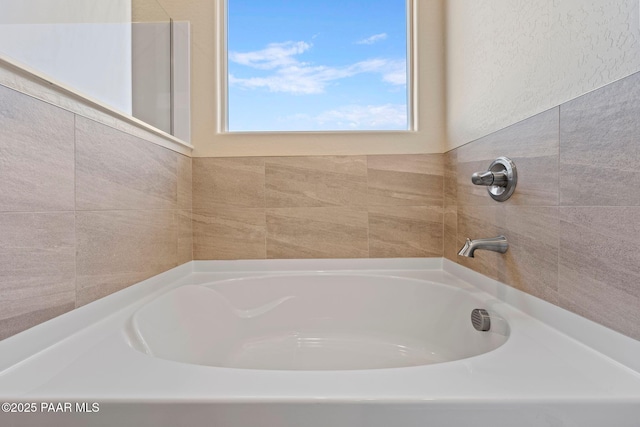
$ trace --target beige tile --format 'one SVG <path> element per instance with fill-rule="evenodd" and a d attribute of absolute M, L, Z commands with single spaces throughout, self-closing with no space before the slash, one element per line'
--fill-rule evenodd
<path fill-rule="evenodd" d="M 116 211 L 76 212 L 77 268 L 77 305 L 81 306 L 172 268 L 178 264 L 177 220 L 175 211 L 158 210 L 154 211 Z"/>
<path fill-rule="evenodd" d="M 201 260 L 248 259 L 266 259 L 266 240 L 265 210 L 260 208 L 247 208 L 223 207 L 212 210 L 198 210 L 193 212 L 194 254 L 194 259 Z"/>
<path fill-rule="evenodd" d="M 443 256 L 448 259 L 457 262 L 457 254 L 459 250 L 457 236 L 457 184 L 458 150 L 452 150 L 444 154 L 443 158 L 444 170 L 444 217 Z"/>
<path fill-rule="evenodd" d="M 47 295 L 42 295 L 35 297 L 12 301 L 5 301 L 0 304 L 2 315 L 0 318 L 0 340 L 4 339 L 72 310 L 75 308 L 75 290 Z"/>
<path fill-rule="evenodd" d="M 561 206 L 640 206 L 640 170 L 625 170 L 589 165 L 580 165 L 565 163 L 561 164 Z M 619 185 L 615 183 L 624 183 Z"/>
<path fill-rule="evenodd" d="M 177 158 L 177 205 L 178 209 L 191 210 L 192 208 L 192 158 L 186 156 L 178 155 Z"/>
<path fill-rule="evenodd" d="M 0 291 L 3 300 L 15 300 L 74 290 L 75 261 L 74 214 L 70 213 L 10 213 L 0 214 L 0 270 Z"/>
<path fill-rule="evenodd" d="M 265 159 L 266 177 L 266 202 L 268 208 L 293 207 L 327 207 L 334 206 L 367 205 L 367 156 L 304 156 L 302 157 L 275 157 Z"/>
<path fill-rule="evenodd" d="M 253 208 L 265 208 L 265 162 L 263 158 L 250 158 L 193 158 L 193 210 L 211 210 L 217 207 L 226 206 Z"/>
<path fill-rule="evenodd" d="M 192 211 L 188 210 L 181 210 L 176 211 L 177 219 L 177 264 L 180 265 L 193 260 L 193 230 Z"/>
<path fill-rule="evenodd" d="M 459 263 L 497 280 L 554 304 L 558 303 L 558 269 L 559 223 L 557 207 L 497 206 L 458 206 L 458 237 L 456 247 L 450 249 L 450 256 L 461 249 L 467 236 L 472 239 L 489 238 L 503 235 L 508 239 L 509 250 L 504 254 L 483 250 L 476 250 L 474 259 L 455 255 Z"/>
<path fill-rule="evenodd" d="M 519 205 L 558 206 L 558 160 L 559 138 L 559 108 L 554 108 L 520 122 L 456 149 L 457 153 L 457 195 L 458 205 L 492 205 L 496 203 L 488 194 L 485 187 L 473 185 L 470 177 L 474 172 L 485 171 L 496 157 L 504 156 L 511 158 L 517 166 L 518 182 L 514 195 L 503 205 Z"/>
<path fill-rule="evenodd" d="M 631 295 L 617 288 L 610 288 L 602 281 L 581 273 L 572 267 L 560 264 L 559 269 L 560 281 L 559 306 L 623 334 L 640 341 L 640 331 L 638 327 L 640 323 L 640 316 L 638 312 L 640 305 L 640 299 L 635 295 Z"/>
<path fill-rule="evenodd" d="M 631 76 L 563 104 L 560 108 L 561 114 L 560 178 L 561 200 L 562 205 L 583 206 L 640 206 L 640 172 L 638 168 L 640 161 L 640 120 L 640 72 Z"/>
<path fill-rule="evenodd" d="M 444 208 L 444 220 L 443 253 L 444 257 L 452 261 L 457 262 L 457 254 L 460 249 L 457 244 L 457 206 L 453 206 L 449 205 Z"/>
<path fill-rule="evenodd" d="M 76 205 L 78 210 L 168 209 L 175 209 L 177 201 L 177 159 L 180 155 L 162 147 L 82 117 L 78 117 L 76 123 Z"/>
<path fill-rule="evenodd" d="M 505 254 L 497 257 L 498 275 L 498 280 L 523 291 L 557 305 L 558 301 L 558 262 L 559 240 L 559 215 L 557 207 L 536 207 L 502 206 L 498 208 L 498 231 L 507 237 L 509 244 L 509 249 Z"/>
<path fill-rule="evenodd" d="M 443 159 L 444 155 L 440 154 L 409 154 L 407 155 L 373 155 L 367 156 L 369 169 L 392 171 L 409 173 L 422 174 L 441 176 L 444 174 L 444 168 Z"/>
<path fill-rule="evenodd" d="M 561 207 L 560 212 L 560 220 L 559 293 L 563 307 L 634 338 L 640 340 L 640 289 L 637 285 L 640 281 L 640 254 L 635 249 L 640 238 L 640 207 Z"/>
<path fill-rule="evenodd" d="M 443 155 L 437 154 L 421 154 L 414 155 L 368 156 L 368 206 L 443 206 Z"/>
<path fill-rule="evenodd" d="M 0 182 L 0 212 L 19 211 L 69 211 L 74 209 L 74 115 L 66 111 L 7 88 L 0 85 Z"/>
<path fill-rule="evenodd" d="M 75 304 L 75 260 L 74 215 L 71 211 L 67 213 L 10 213 L 0 214 L 0 278 L 0 340 L 58 315 L 73 308 Z"/>
<path fill-rule="evenodd" d="M 444 154 L 443 158 L 444 164 L 444 205 L 445 207 L 457 205 L 457 150 L 453 150 Z"/>
<path fill-rule="evenodd" d="M 364 258 L 368 257 L 368 238 L 367 234 L 368 222 L 366 208 L 283 208 L 281 209 L 267 209 L 267 258 L 274 259 L 283 258 Z"/>
<path fill-rule="evenodd" d="M 443 217 L 442 208 L 436 207 L 394 206 L 390 207 L 369 207 L 369 256 L 373 258 L 402 257 L 441 257 L 443 253 Z"/>

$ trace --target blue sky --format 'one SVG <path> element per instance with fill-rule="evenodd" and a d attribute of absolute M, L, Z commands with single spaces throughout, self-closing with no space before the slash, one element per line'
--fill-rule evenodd
<path fill-rule="evenodd" d="M 366 130 L 407 130 L 406 41 L 406 0 L 228 0 L 229 131 L 279 131 Z"/>

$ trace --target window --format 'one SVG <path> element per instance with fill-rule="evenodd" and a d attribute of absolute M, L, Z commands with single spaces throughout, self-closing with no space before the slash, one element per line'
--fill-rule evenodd
<path fill-rule="evenodd" d="M 408 49 L 402 52 L 407 66 L 406 89 L 382 79 L 384 91 L 367 90 L 366 95 L 397 94 L 404 96 L 408 118 L 399 130 L 376 128 L 363 131 L 348 126 L 345 130 L 324 131 L 310 126 L 300 127 L 302 119 L 315 118 L 319 115 L 296 109 L 290 116 L 297 114 L 278 130 L 266 131 L 261 129 L 279 129 L 255 124 L 273 122 L 278 118 L 263 119 L 279 101 L 267 102 L 259 98 L 278 94 L 263 86 L 256 90 L 240 87 L 237 80 L 229 87 L 229 71 L 234 79 L 250 79 L 250 75 L 241 74 L 239 69 L 250 70 L 248 66 L 233 68 L 237 65 L 229 60 L 230 53 L 262 52 L 270 43 L 303 42 L 311 45 L 310 49 L 292 57 L 305 65 L 318 60 L 304 56 L 322 44 L 321 31 L 310 32 L 302 38 L 287 34 L 279 40 L 267 38 L 266 31 L 249 22 L 244 31 L 263 35 L 253 44 L 230 45 L 228 40 L 236 37 L 233 31 L 242 31 L 229 22 L 234 8 L 246 5 L 248 0 L 213 0 L 215 11 L 215 23 L 210 30 L 214 37 L 214 57 L 195 60 L 193 72 L 196 84 L 193 137 L 196 142 L 196 156 L 206 157 L 277 156 L 353 155 L 442 153 L 446 142 L 445 65 L 445 2 L 436 1 L 408 0 L 399 2 L 405 15 L 397 19 L 405 26 L 407 38 L 403 40 Z M 324 31 L 336 31 L 341 21 L 346 35 L 349 28 L 346 15 L 335 12 L 336 3 L 348 5 L 353 3 L 322 0 L 287 0 L 291 2 L 317 3 L 334 8 L 334 12 L 316 21 L 325 24 Z M 229 91 L 245 96 L 251 95 L 249 107 L 258 104 L 263 108 L 254 110 L 247 117 L 248 126 L 242 131 L 238 121 L 231 119 L 239 105 L 232 99 L 229 106 Z M 342 37 L 345 48 L 364 47 L 383 48 L 385 44 L 360 45 L 356 43 L 374 35 L 388 33 L 385 41 L 396 40 L 388 29 L 372 31 L 368 34 L 355 34 L 355 24 L 350 38 Z M 309 65 L 335 67 L 357 63 L 367 59 L 383 57 L 389 59 L 383 51 L 359 58 L 353 58 L 339 49 L 329 56 L 344 59 L 342 64 L 317 62 Z M 269 11 L 283 0 L 252 0 L 256 9 L 241 14 L 258 22 L 260 15 Z M 290 96 L 304 106 L 310 104 L 320 112 L 336 110 L 335 104 L 321 109 L 322 97 L 311 94 Z M 298 18 L 284 15 L 273 19 L 271 26 L 285 27 L 285 18 L 292 31 L 303 27 Z M 404 104 L 404 102 L 386 100 L 376 103 L 350 98 L 343 105 L 369 105 Z M 324 87 L 331 89 L 357 76 L 331 81 Z M 380 73 L 367 72 L 358 74 L 380 83 Z M 376 0 L 370 0 L 365 3 L 367 10 L 383 3 Z M 257 70 L 267 76 L 273 76 L 277 68 Z M 378 20 L 383 24 L 388 21 L 389 11 L 385 6 L 385 17 Z M 351 15 L 349 19 L 358 21 L 363 18 Z M 250 35 L 240 34 L 241 40 Z M 209 43 L 204 37 L 201 44 Z M 200 49 L 206 54 L 209 49 Z"/>
<path fill-rule="evenodd" d="M 339 2 L 316 0 L 227 0 L 227 131 L 232 132 L 259 131 L 405 131 L 410 129 L 407 47 L 407 0 L 344 0 Z"/>

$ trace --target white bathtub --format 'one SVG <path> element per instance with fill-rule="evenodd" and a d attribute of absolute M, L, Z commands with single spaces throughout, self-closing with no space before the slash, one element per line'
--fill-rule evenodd
<path fill-rule="evenodd" d="M 303 274 L 275 275 L 218 281 L 208 284 L 183 286 L 173 290 L 140 308 L 132 317 L 129 332 L 131 345 L 150 356 L 186 363 L 217 367 L 280 370 L 359 370 L 416 366 L 459 360 L 489 352 L 503 344 L 508 337 L 508 325 L 497 312 L 490 316 L 493 324 L 488 332 L 477 332 L 469 321 L 472 310 L 486 307 L 486 302 L 467 291 L 450 286 L 401 277 L 352 274 L 307 273 Z"/>
<path fill-rule="evenodd" d="M 180 267 L 18 335 L 0 342 L 0 401 L 37 405 L 36 413 L 0 413 L 0 425 L 163 425 L 360 427 L 365 426 L 640 426 L 640 343 L 453 264 L 438 260 L 377 260 L 196 262 Z M 477 307 L 488 310 L 492 324 L 489 331 L 477 332 L 470 323 L 470 312 Z M 46 412 L 48 402 L 72 403 L 70 411 Z M 99 411 L 78 413 L 77 409 L 95 408 Z"/>

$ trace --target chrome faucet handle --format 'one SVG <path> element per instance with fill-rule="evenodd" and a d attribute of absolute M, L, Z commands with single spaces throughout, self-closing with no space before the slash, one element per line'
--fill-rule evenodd
<path fill-rule="evenodd" d="M 487 171 L 473 173 L 471 178 L 472 184 L 477 185 L 486 186 L 488 192 L 493 199 L 500 202 L 507 200 L 514 193 L 517 182 L 517 173 L 515 165 L 509 158 L 504 157 L 500 157 L 491 163 Z"/>
<path fill-rule="evenodd" d="M 497 171 L 499 172 L 486 171 L 484 172 L 479 172 L 473 173 L 471 179 L 473 184 L 476 185 L 490 186 L 494 185 L 496 186 L 505 187 L 508 182 L 508 178 L 505 172 Z"/>

